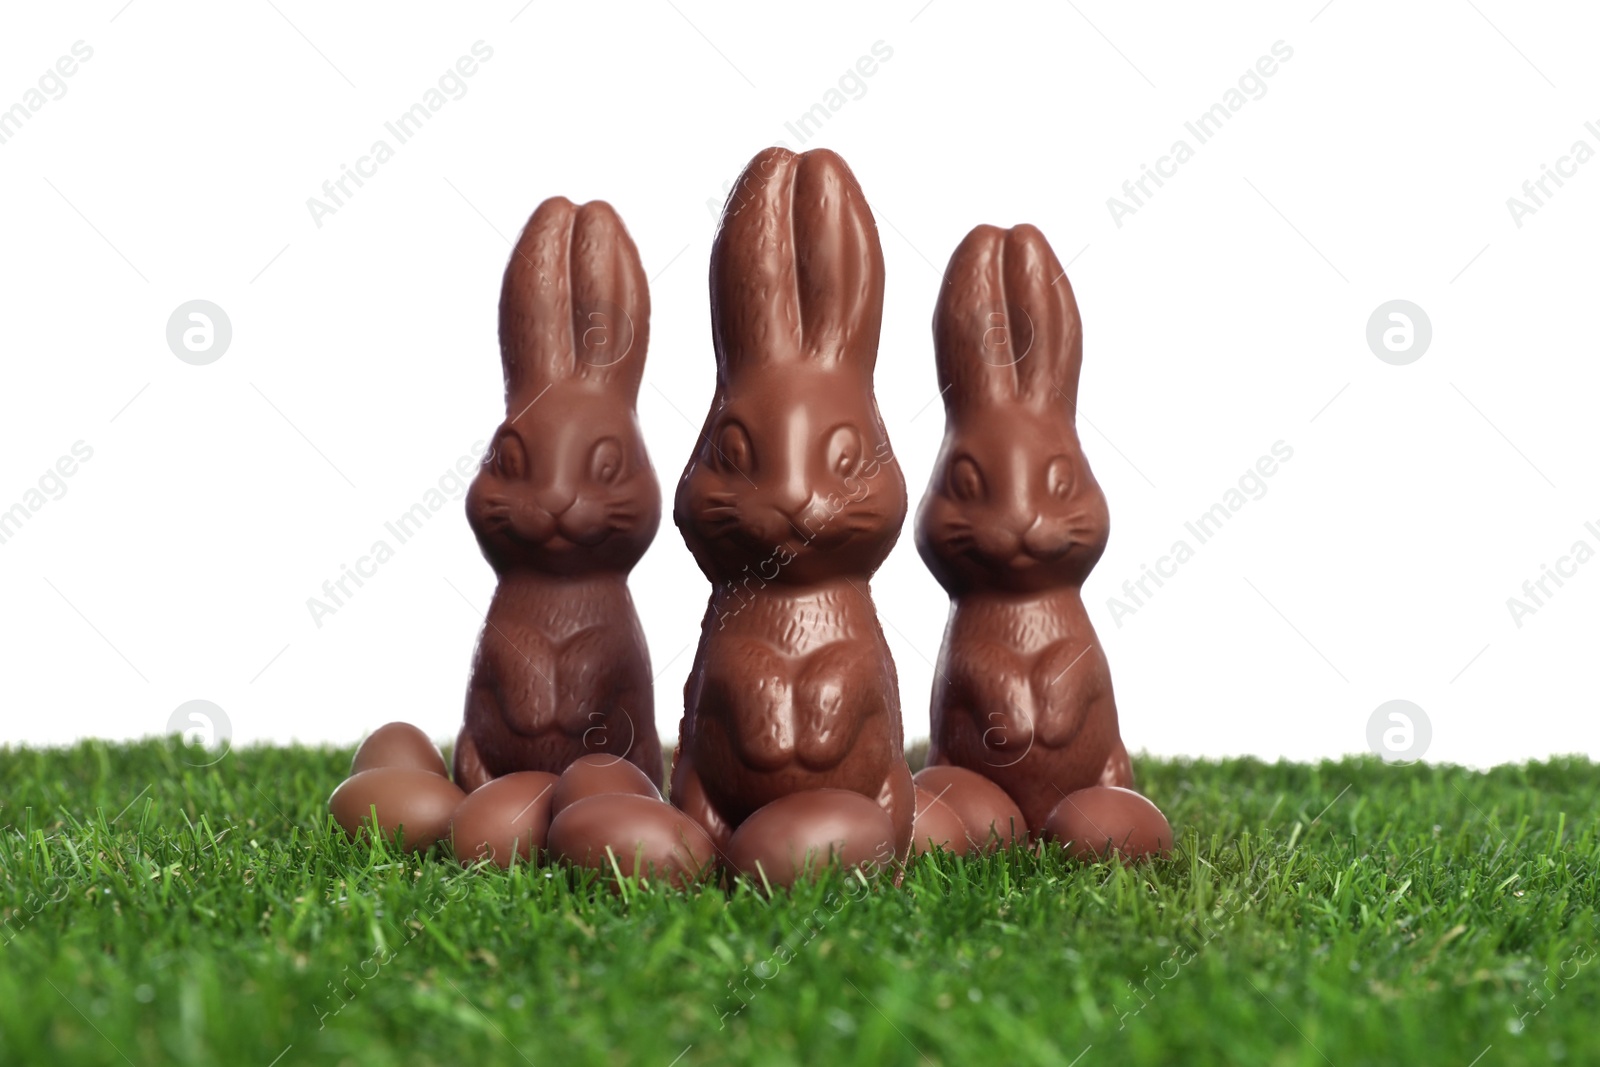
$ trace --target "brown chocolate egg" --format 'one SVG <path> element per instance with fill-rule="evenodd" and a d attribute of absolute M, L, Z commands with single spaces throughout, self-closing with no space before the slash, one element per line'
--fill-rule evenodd
<path fill-rule="evenodd" d="M 680 886 L 700 879 L 711 871 L 715 860 L 715 847 L 700 826 L 665 801 L 635 793 L 606 793 L 579 798 L 556 814 L 550 824 L 547 847 L 551 855 L 576 865 L 604 871 L 664 880 Z"/>
<path fill-rule="evenodd" d="M 919 856 L 937 846 L 958 855 L 965 855 L 974 847 L 959 815 L 933 793 L 919 787 L 915 791 L 915 806 L 912 848 Z"/>
<path fill-rule="evenodd" d="M 376 808 L 378 828 L 387 839 L 398 829 L 403 827 L 403 848 L 412 851 L 423 851 L 446 835 L 453 812 L 465 797 L 462 791 L 444 776 L 408 767 L 381 767 L 363 771 L 348 778 L 334 791 L 329 800 L 329 811 L 342 828 L 354 838 L 370 828 L 372 809 Z"/>
<path fill-rule="evenodd" d="M 895 834 L 891 818 L 877 803 L 860 794 L 846 790 L 818 789 L 797 792 L 770 802 L 753 813 L 735 830 L 729 842 L 727 860 L 736 872 L 775 886 L 790 886 L 808 873 L 833 864 L 872 871 L 885 866 L 896 857 Z"/>
<path fill-rule="evenodd" d="M 1135 791 L 1119 787 L 1096 786 L 1075 791 L 1059 802 L 1049 815 L 1043 828 L 1044 834 L 1063 843 L 1074 857 L 1087 861 L 1099 860 L 1112 850 L 1126 861 L 1170 854 L 1174 839 L 1170 824 L 1162 812 L 1148 799 Z"/>
<path fill-rule="evenodd" d="M 987 850 L 1026 840 L 1027 827 L 1019 807 L 1001 787 L 975 771 L 951 765 L 928 766 L 914 776 L 915 786 L 932 794 L 957 814 L 965 826 L 968 836 L 977 848 Z"/>
<path fill-rule="evenodd" d="M 389 767 L 417 769 L 442 776 L 449 776 L 445 762 L 439 750 L 421 729 L 406 722 L 390 722 L 376 729 L 364 740 L 355 753 L 350 770 L 351 775 L 377 768 Z"/>
<path fill-rule="evenodd" d="M 578 758 L 562 773 L 554 791 L 552 813 L 557 814 L 576 801 L 588 797 L 607 794 L 631 794 L 650 798 L 658 801 L 662 799 L 660 791 L 644 772 L 623 757 L 600 753 L 590 753 Z"/>
<path fill-rule="evenodd" d="M 515 855 L 525 862 L 535 858 L 545 845 L 549 828 L 556 775 L 540 771 L 526 771 L 509 774 L 492 780 L 466 796 L 452 814 L 450 831 L 455 854 L 460 863 L 469 864 L 487 858 L 503 868 L 509 868 Z"/>

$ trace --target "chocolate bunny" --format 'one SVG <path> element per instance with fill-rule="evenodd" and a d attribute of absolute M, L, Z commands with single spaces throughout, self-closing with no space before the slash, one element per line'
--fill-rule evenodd
<path fill-rule="evenodd" d="M 831 151 L 770 148 L 753 158 L 728 199 L 712 253 L 709 280 L 718 387 L 697 448 L 676 492 L 674 520 L 713 589 L 689 681 L 672 781 L 671 801 L 700 823 L 722 850 L 738 825 L 763 805 L 806 789 L 839 789 L 866 795 L 889 814 L 900 855 L 909 848 L 914 802 L 910 771 L 905 762 L 896 673 L 868 591 L 868 580 L 891 550 L 907 512 L 906 489 L 871 390 L 882 314 L 884 267 L 874 219 L 856 180 L 842 159 Z"/>
<path fill-rule="evenodd" d="M 1070 282 L 1040 230 L 1024 224 L 1009 230 L 979 225 L 962 241 L 948 264 L 933 321 L 937 371 L 946 410 L 946 435 L 917 519 L 916 544 L 927 566 L 952 597 L 952 609 L 933 685 L 929 764 L 955 764 L 983 774 L 1007 790 L 1034 832 L 1068 792 L 1095 785 L 1133 787 L 1132 769 L 1120 735 L 1108 664 L 1081 599 L 1081 586 L 1106 547 L 1109 530 L 1108 506 L 1083 454 L 1074 426 L 1082 351 L 1081 322 Z"/>
<path fill-rule="evenodd" d="M 604 752 L 629 759 L 659 784 L 662 770 L 648 649 L 625 579 L 655 536 L 660 517 L 660 490 L 641 437 L 635 407 L 647 346 L 650 308 L 647 281 L 634 245 L 616 212 L 601 200 L 578 206 L 560 197 L 547 200 L 534 212 L 515 247 L 504 276 L 499 317 L 508 410 L 466 498 L 468 520 L 499 581 L 476 649 L 462 726 L 453 755 L 456 782 L 469 791 L 504 773 L 533 770 L 559 773 L 581 755 Z"/>

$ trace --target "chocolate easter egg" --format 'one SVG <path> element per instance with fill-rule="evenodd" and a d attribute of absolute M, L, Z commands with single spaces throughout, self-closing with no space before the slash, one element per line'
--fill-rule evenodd
<path fill-rule="evenodd" d="M 350 770 L 351 775 L 375 768 L 390 767 L 412 768 L 447 777 L 446 764 L 439 750 L 421 729 L 406 722 L 390 722 L 376 729 L 365 739 L 355 753 Z"/>
<path fill-rule="evenodd" d="M 587 797 L 606 794 L 630 794 L 661 800 L 660 791 L 644 772 L 623 757 L 607 754 L 591 753 L 578 758 L 562 773 L 554 789 L 552 812 L 557 814 L 576 801 Z"/>
<path fill-rule="evenodd" d="M 937 847 L 959 855 L 966 855 L 974 846 L 959 815 L 935 794 L 919 787 L 915 791 L 915 807 L 912 848 L 919 855 Z"/>
<path fill-rule="evenodd" d="M 869 872 L 887 865 L 896 855 L 894 827 L 887 813 L 877 803 L 855 792 L 831 789 L 800 791 L 770 802 L 753 813 L 732 833 L 726 858 L 737 873 L 776 886 L 790 886 L 807 874 L 832 865 L 859 867 Z"/>
<path fill-rule="evenodd" d="M 715 851 L 709 838 L 697 824 L 665 801 L 635 793 L 605 793 L 579 798 L 562 809 L 551 821 L 547 843 L 548 853 L 569 863 L 603 871 L 663 880 L 680 887 L 707 875 L 715 863 Z"/>
<path fill-rule="evenodd" d="M 977 772 L 951 765 L 938 765 L 925 768 L 914 776 L 915 786 L 932 794 L 959 816 L 973 844 L 981 849 L 990 849 L 1026 839 L 1028 828 L 1017 805 L 1002 788 Z"/>
<path fill-rule="evenodd" d="M 372 810 L 376 809 L 378 829 L 387 839 L 403 827 L 403 847 L 410 851 L 424 851 L 446 834 L 452 814 L 464 798 L 463 792 L 444 776 L 408 767 L 379 767 L 356 773 L 342 783 L 329 798 L 329 812 L 350 836 L 358 836 L 370 828 Z"/>
<path fill-rule="evenodd" d="M 1111 786 L 1095 786 L 1073 792 L 1060 801 L 1049 815 L 1043 828 L 1044 834 L 1063 843 L 1076 858 L 1088 861 L 1098 860 L 1113 850 L 1127 861 L 1169 855 L 1174 839 L 1170 824 L 1162 812 L 1147 798 L 1132 790 Z"/>
<path fill-rule="evenodd" d="M 450 831 L 455 855 L 464 864 L 488 858 L 502 868 L 511 866 L 513 855 L 525 862 L 535 859 L 546 843 L 557 776 L 546 772 L 529 771 L 509 774 L 494 779 L 466 796 L 452 815 Z"/>

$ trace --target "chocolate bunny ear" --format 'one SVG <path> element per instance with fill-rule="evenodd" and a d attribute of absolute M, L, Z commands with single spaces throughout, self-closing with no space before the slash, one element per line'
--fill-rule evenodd
<path fill-rule="evenodd" d="M 760 153 L 748 164 L 726 203 L 711 259 L 711 296 L 714 336 L 719 367 L 726 374 L 753 363 L 803 361 L 855 367 L 870 374 L 875 362 L 882 315 L 884 268 L 875 222 L 855 177 L 837 153 L 819 149 L 799 155 L 775 146 Z"/>
<path fill-rule="evenodd" d="M 1082 353 L 1081 321 L 1070 282 L 1043 234 L 1033 225 L 1021 225 L 1009 230 L 981 224 L 970 232 L 951 256 L 935 311 L 933 325 L 938 376 L 948 410 L 955 411 L 996 401 L 1065 402 L 1075 414 Z"/>
<path fill-rule="evenodd" d="M 516 245 L 505 273 L 500 306 L 500 341 L 509 405 L 534 395 L 555 381 L 570 379 L 590 380 L 621 389 L 630 401 L 636 398 L 648 341 L 650 307 L 647 281 L 636 247 L 615 210 L 603 200 L 577 206 L 561 196 L 546 200 L 535 210 Z"/>

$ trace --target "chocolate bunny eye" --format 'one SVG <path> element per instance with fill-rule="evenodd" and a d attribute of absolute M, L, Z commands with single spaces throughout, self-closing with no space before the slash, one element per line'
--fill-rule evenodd
<path fill-rule="evenodd" d="M 846 424 L 835 428 L 829 436 L 826 454 L 830 470 L 842 477 L 847 477 L 854 472 L 860 463 L 862 448 L 861 436 L 854 426 Z"/>
<path fill-rule="evenodd" d="M 753 450 L 747 433 L 737 422 L 727 422 L 718 433 L 716 446 L 719 457 L 726 467 L 748 476 L 752 468 L 753 458 Z"/>
<path fill-rule="evenodd" d="M 605 484 L 613 483 L 621 473 L 623 462 L 623 455 L 620 443 L 615 437 L 605 437 L 595 443 L 591 451 L 589 472 L 592 479 Z"/>
<path fill-rule="evenodd" d="M 1073 485 L 1075 471 L 1069 458 L 1065 456 L 1057 456 L 1051 460 L 1047 468 L 1047 485 L 1050 493 L 1058 499 L 1064 499 L 1070 495 Z"/>
<path fill-rule="evenodd" d="M 959 500 L 968 501 L 975 500 L 984 494 L 984 480 L 975 462 L 970 458 L 963 456 L 955 460 L 950 469 L 949 486 L 951 493 Z"/>
<path fill-rule="evenodd" d="M 496 470 L 501 477 L 509 479 L 523 479 L 527 473 L 527 461 L 525 452 L 519 437 L 508 432 L 501 436 L 495 444 L 493 462 Z"/>

